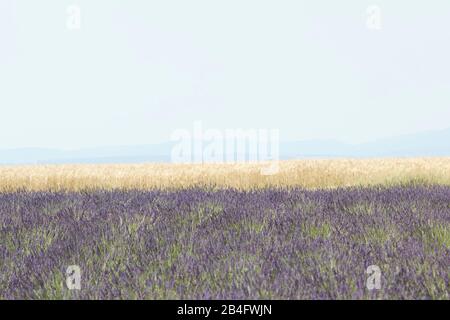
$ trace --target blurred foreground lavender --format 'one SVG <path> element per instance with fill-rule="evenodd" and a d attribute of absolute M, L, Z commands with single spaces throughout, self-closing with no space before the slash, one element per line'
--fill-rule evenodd
<path fill-rule="evenodd" d="M 282 190 L 261 190 L 252 192 L 191 190 L 167 192 L 163 191 L 99 191 L 72 193 L 23 192 L 0 194 L 0 298 L 5 299 L 216 299 L 351 299 L 449 299 L 450 257 L 450 187 L 412 187 L 326 190 L 324 191 Z M 79 265 L 81 269 L 81 290 L 67 290 L 65 269 L 70 265 Z M 379 266 L 382 273 L 380 290 L 369 291 L 366 287 L 366 268 L 371 265 Z"/>

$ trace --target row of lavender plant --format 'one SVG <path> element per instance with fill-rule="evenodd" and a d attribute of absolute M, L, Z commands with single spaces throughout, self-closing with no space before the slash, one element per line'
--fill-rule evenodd
<path fill-rule="evenodd" d="M 314 191 L 296 190 L 265 190 L 242 192 L 232 190 L 210 191 L 205 190 L 155 191 L 98 191 L 75 193 L 18 192 L 0 194 L 0 298 L 7 299 L 297 299 L 449 299 L 450 257 L 450 187 L 358 188 Z M 79 265 L 81 288 L 69 288 L 67 284 L 67 266 Z M 367 270 L 368 266 L 376 266 L 380 273 L 378 288 L 369 288 Z"/>

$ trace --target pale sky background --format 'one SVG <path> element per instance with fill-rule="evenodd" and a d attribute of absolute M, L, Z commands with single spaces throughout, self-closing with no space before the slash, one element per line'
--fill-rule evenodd
<path fill-rule="evenodd" d="M 121 0 L 0 0 L 0 148 L 37 147 L 72 148 L 119 145 L 134 145 L 167 142 L 175 129 L 191 129 L 195 120 L 201 120 L 205 129 L 252 128 L 280 129 L 281 140 L 334 139 L 354 143 L 385 137 L 450 127 L 450 0 L 412 1 L 403 0 L 375 1 L 353 0 L 276 1 L 250 0 L 181 0 L 177 1 Z M 66 28 L 67 6 L 75 3 L 81 7 L 81 30 L 70 30 Z M 366 25 L 368 5 L 381 7 L 382 25 L 380 31 L 369 30 Z"/>

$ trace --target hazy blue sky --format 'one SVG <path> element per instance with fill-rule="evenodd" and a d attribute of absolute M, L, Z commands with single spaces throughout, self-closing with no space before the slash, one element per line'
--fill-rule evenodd
<path fill-rule="evenodd" d="M 280 128 L 281 140 L 336 139 L 348 142 L 360 142 L 386 136 L 450 127 L 450 0 L 410 1 L 316 0 L 312 1 L 210 0 L 171 1 L 127 0 L 39 0 L 0 0 L 0 148 L 31 147 L 73 148 L 108 145 L 134 145 L 168 141 L 174 129 L 191 128 L 195 120 L 201 120 L 205 128 Z M 70 30 L 66 27 L 67 5 L 78 4 L 81 10 L 81 30 Z M 367 7 L 374 4 L 381 8 L 381 31 L 367 29 Z"/>

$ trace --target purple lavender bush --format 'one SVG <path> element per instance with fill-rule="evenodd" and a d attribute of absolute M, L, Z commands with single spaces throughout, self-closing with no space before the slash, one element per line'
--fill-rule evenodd
<path fill-rule="evenodd" d="M 0 194 L 0 299 L 449 299 L 450 257 L 450 187 L 426 186 L 358 188 L 313 191 L 297 190 L 264 190 L 245 192 L 232 190 L 210 191 L 204 190 L 156 191 L 95 191 L 75 193 L 18 192 Z M 78 265 L 81 271 L 81 290 L 69 290 L 66 284 L 67 266 Z M 368 290 L 367 267 L 377 265 L 380 270 L 380 289 Z"/>

